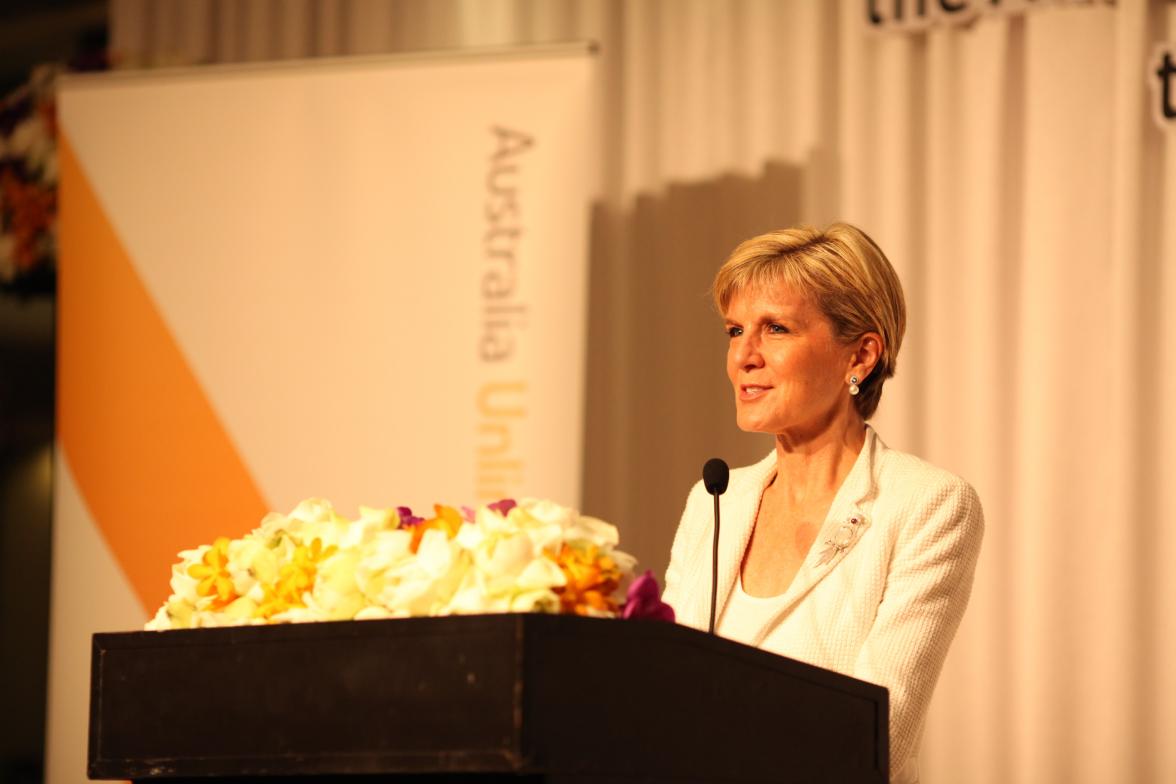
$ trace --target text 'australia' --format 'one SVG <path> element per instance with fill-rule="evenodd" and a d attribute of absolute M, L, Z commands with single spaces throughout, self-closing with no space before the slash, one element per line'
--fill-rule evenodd
<path fill-rule="evenodd" d="M 501 362 L 515 355 L 520 330 L 526 327 L 526 307 L 520 299 L 521 264 L 519 250 L 524 233 L 521 208 L 520 175 L 523 155 L 533 146 L 533 138 L 518 131 L 496 126 L 492 130 L 495 142 L 489 162 L 486 181 L 486 199 L 484 208 L 485 228 L 482 243 L 483 267 L 481 278 L 482 328 L 479 344 L 479 356 L 485 362 Z"/>

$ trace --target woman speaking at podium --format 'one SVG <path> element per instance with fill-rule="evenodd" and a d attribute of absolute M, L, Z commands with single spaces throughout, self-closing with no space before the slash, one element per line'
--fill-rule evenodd
<path fill-rule="evenodd" d="M 743 242 L 722 265 L 712 287 L 729 339 L 726 368 L 733 387 L 739 428 L 775 435 L 775 449 L 757 464 L 732 470 L 724 500 L 717 560 L 716 632 L 722 636 L 889 688 L 891 781 L 917 782 L 917 749 L 926 710 L 950 643 L 967 604 L 983 531 L 983 515 L 977 495 L 965 481 L 916 457 L 889 448 L 867 423 L 877 408 L 885 381 L 893 375 L 905 328 L 905 301 L 897 275 L 879 247 L 862 230 L 838 223 L 823 231 L 801 228 L 768 233 Z M 691 490 L 673 545 L 664 594 L 682 623 L 706 629 L 711 612 L 713 501 L 702 481 Z"/>

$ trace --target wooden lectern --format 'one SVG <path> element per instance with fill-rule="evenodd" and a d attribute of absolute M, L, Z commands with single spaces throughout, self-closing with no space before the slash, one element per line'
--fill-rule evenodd
<path fill-rule="evenodd" d="M 215 784 L 303 782 L 609 782 L 886 782 L 888 777 L 888 694 L 883 688 L 673 624 L 528 614 L 517 614 L 191 630 L 96 634 L 93 643 L 88 773 L 90 778 Z"/>

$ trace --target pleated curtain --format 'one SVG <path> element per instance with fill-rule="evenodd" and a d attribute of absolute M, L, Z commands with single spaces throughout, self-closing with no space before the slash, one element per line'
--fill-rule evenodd
<path fill-rule="evenodd" d="M 705 294 L 713 272 L 737 241 L 770 228 L 843 219 L 860 225 L 883 246 L 904 281 L 910 313 L 906 340 L 874 425 L 888 445 L 916 453 L 969 479 L 983 499 L 988 526 L 972 602 L 941 679 L 924 735 L 923 780 L 929 783 L 1176 782 L 1176 182 L 1176 123 L 1163 130 L 1153 118 L 1152 53 L 1159 42 L 1176 43 L 1176 4 L 1158 1 L 1021 3 L 1021 8 L 907 29 L 868 30 L 866 0 L 633 0 L 187 0 L 112 0 L 112 45 L 125 68 L 588 40 L 600 42 L 604 192 L 593 212 L 585 510 L 620 524 L 623 543 L 647 565 L 662 570 L 686 493 L 708 456 L 743 465 L 767 453 L 771 439 L 738 433 L 723 367 L 725 336 Z"/>

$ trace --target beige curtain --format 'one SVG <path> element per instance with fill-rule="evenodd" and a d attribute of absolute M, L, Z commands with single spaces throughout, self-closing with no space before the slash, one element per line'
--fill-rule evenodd
<path fill-rule="evenodd" d="M 941 680 L 925 734 L 923 777 L 927 782 L 1176 782 L 1176 526 L 1169 516 L 1176 507 L 1176 126 L 1162 131 L 1152 121 L 1149 60 L 1155 42 L 1176 42 L 1176 5 L 1158 1 L 1041 5 L 1031 12 L 984 15 L 966 24 L 879 33 L 865 29 L 866 1 L 557 0 L 112 0 L 113 44 L 128 65 L 218 62 L 591 39 L 602 44 L 606 192 L 593 217 L 586 510 L 620 523 L 624 542 L 645 564 L 661 570 L 686 491 L 710 455 L 746 464 L 768 450 L 771 442 L 736 432 L 722 368 L 724 340 L 704 294 L 714 268 L 737 240 L 772 227 L 845 218 L 862 226 L 886 249 L 905 282 L 911 313 L 907 342 L 875 423 L 884 440 L 968 477 L 984 500 L 989 526 L 971 606 Z"/>

